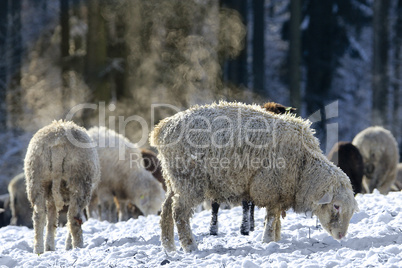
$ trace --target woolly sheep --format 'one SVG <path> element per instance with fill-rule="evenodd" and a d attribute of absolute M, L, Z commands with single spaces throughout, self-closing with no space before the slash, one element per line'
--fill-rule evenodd
<path fill-rule="evenodd" d="M 363 164 L 363 159 L 357 147 L 355 147 L 352 143 L 348 142 L 341 141 L 336 143 L 331 150 L 328 155 L 328 159 L 332 161 L 335 164 L 342 169 L 349 178 L 351 182 L 354 193 L 357 194 L 362 192 L 362 182 L 364 165 Z"/>
<path fill-rule="evenodd" d="M 312 213 L 317 215 L 323 227 L 336 239 L 342 239 L 346 234 L 350 219 L 353 213 L 359 209 L 355 200 L 349 178 L 322 154 L 318 140 L 314 136 L 309 122 L 290 115 L 277 115 L 265 111 L 261 106 L 221 102 L 216 104 L 194 107 L 174 115 L 161 121 L 150 134 L 150 144 L 158 149 L 164 176 L 168 189 L 161 213 L 161 243 L 167 251 L 175 251 L 174 238 L 174 222 L 177 228 L 181 245 L 186 252 L 196 250 L 197 246 L 190 227 L 189 219 L 194 208 L 205 199 L 227 202 L 238 203 L 242 200 L 251 200 L 258 206 L 266 208 L 265 228 L 262 241 L 267 242 L 280 240 L 280 213 L 290 208 L 299 213 Z"/>
<path fill-rule="evenodd" d="M 240 233 L 243 235 L 248 235 L 250 231 L 254 231 L 254 224 L 255 226 L 254 217 L 254 210 L 255 206 L 254 203 L 248 200 L 243 200 L 242 203 L 243 214 L 242 221 L 240 228 Z M 277 114 L 283 114 L 295 111 L 297 109 L 290 107 L 286 107 L 281 104 L 273 102 L 268 102 L 262 105 L 262 106 L 266 111 L 271 112 Z M 219 203 L 213 201 L 211 205 L 212 211 L 210 226 L 210 235 L 217 235 L 218 229 L 218 212 L 220 207 Z"/>
<path fill-rule="evenodd" d="M 58 212 L 63 209 L 63 205 L 68 205 L 67 222 L 68 235 L 66 241 L 66 249 L 83 247 L 83 241 L 81 225 L 82 221 L 81 215 L 84 208 L 88 205 L 93 190 L 96 186 L 100 178 L 100 172 L 99 161 L 96 149 L 92 147 L 92 141 L 84 128 L 78 126 L 72 121 L 54 121 L 49 125 L 42 128 L 34 135 L 29 144 L 24 162 L 24 168 L 28 198 L 33 208 L 34 244 L 34 253 L 38 254 L 55 249 L 54 238 L 58 220 Z M 47 217 L 46 231 L 46 240 L 44 246 L 43 239 L 43 230 L 45 223 Z"/>
<path fill-rule="evenodd" d="M 27 196 L 26 189 L 25 177 L 24 173 L 20 173 L 11 180 L 8 185 L 8 189 L 10 197 L 10 207 L 12 216 L 11 218 L 10 225 L 25 226 L 29 228 L 33 228 L 32 217 L 33 210 Z M 67 215 L 68 207 L 64 206 L 62 210 L 59 211 L 58 221 L 60 226 L 64 226 L 67 222 Z"/>
<path fill-rule="evenodd" d="M 397 173 L 397 165 L 399 161 L 399 155 L 397 143 L 391 132 L 379 126 L 375 126 L 373 127 L 369 127 L 357 134 L 352 142 L 359 150 L 363 158 L 364 168 L 363 186 L 365 191 L 369 193 L 373 192 L 376 187 L 381 194 L 387 194 L 390 190 L 391 185 L 395 182 Z"/>
<path fill-rule="evenodd" d="M 144 165 L 145 169 L 152 173 L 155 179 L 156 179 L 161 183 L 163 188 L 166 193 L 166 189 L 167 190 L 164 178 L 163 178 L 161 166 L 156 154 L 152 151 L 144 148 L 141 148 L 141 153 L 144 163 Z M 131 218 L 137 219 L 140 215 L 144 215 L 135 205 L 129 202 L 127 205 L 128 217 Z"/>
<path fill-rule="evenodd" d="M 10 205 L 12 216 L 10 223 L 12 225 L 22 226 L 26 226 L 29 228 L 33 228 L 32 217 L 32 208 L 27 196 L 26 189 L 25 177 L 24 173 L 20 173 L 11 180 L 8 185 L 8 191 L 10 195 Z"/>
<path fill-rule="evenodd" d="M 114 211 L 109 208 L 114 208 L 114 197 L 117 201 L 118 205 L 118 215 L 119 221 L 128 220 L 128 215 L 127 206 L 129 201 L 141 210 L 144 215 L 157 214 L 164 199 L 165 193 L 160 182 L 157 181 L 150 172 L 145 169 L 140 149 L 123 136 L 111 130 L 104 127 L 94 127 L 88 130 L 89 134 L 94 140 L 98 144 L 97 148 L 99 156 L 101 169 L 101 179 L 95 194 L 94 199 L 91 203 L 100 205 L 101 219 L 106 219 L 112 221 L 116 221 L 113 217 Z"/>

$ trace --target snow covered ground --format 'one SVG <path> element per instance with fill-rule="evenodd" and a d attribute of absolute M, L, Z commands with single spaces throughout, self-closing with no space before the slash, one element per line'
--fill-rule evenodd
<path fill-rule="evenodd" d="M 361 210 L 352 217 L 347 237 L 341 241 L 336 241 L 324 230 L 316 226 L 316 217 L 311 218 L 288 211 L 286 218 L 282 220 L 282 239 L 278 242 L 262 243 L 263 220 L 265 213 L 264 209 L 256 209 L 256 230 L 249 236 L 240 235 L 241 208 L 237 207 L 230 210 L 221 210 L 219 216 L 219 235 L 215 237 L 208 235 L 210 211 L 203 211 L 195 214 L 192 220 L 192 227 L 199 246 L 198 252 L 188 254 L 179 249 L 176 253 L 165 253 L 160 244 L 159 216 L 142 217 L 138 219 L 112 224 L 91 219 L 83 224 L 84 236 L 84 248 L 64 251 L 64 242 L 66 235 L 66 228 L 59 228 L 57 234 L 57 250 L 39 255 L 33 254 L 33 230 L 25 227 L 6 226 L 0 229 L 0 267 L 154 267 L 163 264 L 167 267 L 294 267 L 402 267 L 402 192 L 391 192 L 386 197 L 376 192 L 374 194 L 360 195 L 356 197 Z M 180 248 L 176 232 L 176 247 Z"/>

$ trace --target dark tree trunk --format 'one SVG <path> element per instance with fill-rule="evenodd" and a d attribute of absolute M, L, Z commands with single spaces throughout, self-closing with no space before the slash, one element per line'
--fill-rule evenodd
<path fill-rule="evenodd" d="M 0 63 L 0 132 L 6 131 L 7 127 L 7 103 L 6 99 L 7 85 L 7 60 L 3 60 L 7 58 L 7 39 L 8 33 L 7 29 L 8 7 L 8 1 L 2 0 L 0 3 L 0 58 L 3 59 Z"/>
<path fill-rule="evenodd" d="M 8 99 L 9 114 L 8 121 L 9 126 L 13 128 L 18 128 L 21 122 L 23 114 L 22 104 L 21 81 L 22 75 L 21 77 L 22 55 L 23 51 L 22 44 L 22 37 L 21 32 L 22 28 L 21 21 L 21 0 L 10 0 L 11 23 L 10 24 L 11 29 L 10 30 L 10 48 L 11 52 L 10 69 L 9 68 L 10 76 L 9 92 L 7 97 Z"/>
<path fill-rule="evenodd" d="M 265 38 L 264 29 L 265 29 L 264 24 L 264 6 L 265 0 L 253 0 L 254 25 L 253 26 L 253 79 L 254 81 L 253 86 L 254 90 L 258 95 L 262 97 L 266 97 L 264 78 L 265 77 L 264 72 L 265 68 L 264 67 L 265 52 L 264 43 L 264 36 Z"/>
<path fill-rule="evenodd" d="M 227 60 L 224 66 L 224 79 L 227 83 L 236 85 L 238 87 L 248 87 L 247 54 L 247 41 L 245 41 L 244 47 L 237 58 L 232 60 Z M 247 10 L 248 6 L 247 4 L 248 0 L 221 0 L 221 6 L 233 9 L 239 12 L 243 20 L 243 24 L 247 26 Z M 244 39 L 247 40 L 247 35 Z"/>
<path fill-rule="evenodd" d="M 86 66 L 86 80 L 93 93 L 93 97 L 94 101 L 109 101 L 111 98 L 111 93 L 103 73 L 106 67 L 107 53 L 107 46 L 105 22 L 104 18 L 102 16 L 101 11 L 105 1 L 99 0 L 88 0 L 88 26 L 87 43 Z"/>
<path fill-rule="evenodd" d="M 69 44 L 70 38 L 69 15 L 69 0 L 60 0 L 60 14 L 61 36 L 61 66 L 62 88 L 63 111 L 66 107 L 66 103 L 68 100 L 68 96 L 67 92 L 69 91 L 68 77 L 69 65 Z"/>
<path fill-rule="evenodd" d="M 301 0 L 291 0 L 291 13 L 290 24 L 289 61 L 289 74 L 290 98 L 290 105 L 297 109 L 298 113 L 300 113 L 301 105 L 300 80 L 301 75 L 300 74 L 301 50 L 301 34 L 300 30 L 301 16 Z"/>
<path fill-rule="evenodd" d="M 332 12 L 334 3 L 334 0 L 311 0 L 309 4 L 308 11 L 310 18 L 310 22 L 306 31 L 305 42 L 307 54 L 306 59 L 307 75 L 306 94 L 305 98 L 307 117 L 320 109 L 321 118 L 325 118 L 324 102 L 329 93 L 336 65 L 334 53 L 335 43 L 333 36 L 336 20 Z M 317 121 L 316 129 L 319 140 L 326 140 L 326 135 L 325 120 Z"/>
<path fill-rule="evenodd" d="M 43 26 L 47 25 L 48 21 L 48 16 L 47 11 L 48 7 L 47 0 L 41 0 L 40 7 L 42 13 L 41 18 L 42 16 L 42 24 Z"/>
<path fill-rule="evenodd" d="M 68 58 L 69 54 L 69 34 L 70 30 L 69 23 L 69 0 L 60 0 L 60 15 L 61 35 L 61 55 L 63 63 L 64 61 L 65 63 Z M 65 67 L 66 65 L 62 66 Z"/>
<path fill-rule="evenodd" d="M 390 1 L 388 0 L 374 0 L 373 35 L 373 63 L 372 86 L 372 90 L 373 94 L 372 99 L 372 125 L 381 125 L 387 127 L 388 123 L 388 87 L 389 83 L 388 72 L 388 61 L 389 41 L 388 16 Z"/>
<path fill-rule="evenodd" d="M 127 40 L 126 36 L 127 32 L 127 19 L 131 19 L 124 15 L 124 11 L 121 10 L 115 15 L 113 20 L 108 22 L 109 26 L 108 35 L 109 44 L 108 49 L 108 58 L 113 59 L 112 69 L 111 67 L 108 75 L 113 94 L 113 98 L 119 100 L 129 98 L 131 97 L 130 91 L 128 86 L 127 67 L 127 59 L 129 55 Z"/>
<path fill-rule="evenodd" d="M 82 5 L 81 0 L 71 0 L 72 10 L 73 15 L 78 17 L 81 18 L 81 10 L 82 6 L 80 5 Z"/>
<path fill-rule="evenodd" d="M 107 54 L 106 24 L 101 12 L 103 5 L 105 5 L 105 1 L 99 0 L 87 0 L 88 20 L 88 25 L 85 67 L 85 76 L 86 82 L 90 89 L 92 94 L 90 101 L 97 103 L 103 101 L 108 103 L 111 99 L 111 92 L 107 82 L 105 74 Z M 83 113 L 83 120 L 84 126 L 88 126 L 91 118 L 95 116 L 95 111 L 87 109 L 85 109 Z"/>
<path fill-rule="evenodd" d="M 397 20 L 394 27 L 394 39 L 393 43 L 395 47 L 394 50 L 394 63 L 393 65 L 395 77 L 393 78 L 393 82 L 392 84 L 394 92 L 394 101 L 393 105 L 394 109 L 393 116 L 394 116 L 393 120 L 394 124 L 393 132 L 395 136 L 399 136 L 402 131 L 402 125 L 400 121 L 401 120 L 400 113 L 402 110 L 400 107 L 401 103 L 400 102 L 400 98 L 402 83 L 402 0 L 398 0 L 397 5 L 397 10 L 396 12 L 397 16 Z"/>

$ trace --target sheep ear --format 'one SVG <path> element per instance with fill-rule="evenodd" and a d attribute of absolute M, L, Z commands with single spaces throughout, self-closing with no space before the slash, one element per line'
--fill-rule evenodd
<path fill-rule="evenodd" d="M 318 202 L 319 205 L 323 204 L 327 204 L 331 202 L 333 197 L 332 193 L 326 192 Z"/>

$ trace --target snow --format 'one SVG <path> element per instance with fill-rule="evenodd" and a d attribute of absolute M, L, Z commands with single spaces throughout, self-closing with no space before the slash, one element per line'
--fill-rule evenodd
<path fill-rule="evenodd" d="M 191 227 L 198 242 L 198 252 L 184 253 L 180 248 L 176 231 L 175 240 L 178 251 L 173 253 L 166 253 L 160 245 L 159 216 L 150 216 L 112 224 L 105 221 L 90 219 L 83 224 L 84 240 L 84 248 L 67 251 L 63 248 L 66 235 L 66 227 L 58 228 L 56 239 L 56 251 L 39 255 L 33 254 L 33 230 L 25 227 L 8 226 L 0 229 L 0 267 L 153 267 L 161 265 L 168 267 L 198 267 L 202 266 L 215 267 L 372 267 L 402 267 L 402 192 L 392 192 L 385 196 L 376 191 L 372 194 L 357 195 L 356 199 L 361 210 L 353 215 L 346 238 L 340 241 L 335 240 L 316 223 L 316 217 L 308 218 L 304 215 L 288 211 L 286 218 L 282 220 L 282 238 L 279 242 L 261 243 L 265 210 L 256 208 L 256 230 L 248 236 L 240 236 L 241 207 L 219 211 L 219 236 L 209 236 L 208 232 L 210 216 L 210 211 L 205 210 L 194 214 Z"/>

